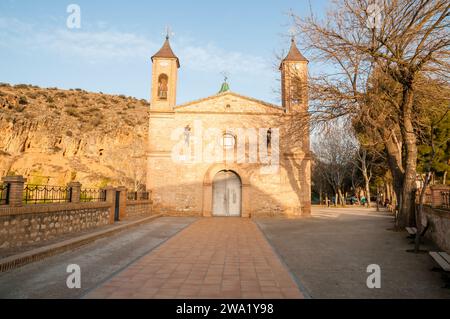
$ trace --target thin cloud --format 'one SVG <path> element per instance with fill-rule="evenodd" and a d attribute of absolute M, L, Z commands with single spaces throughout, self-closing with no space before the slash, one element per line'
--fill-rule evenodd
<path fill-rule="evenodd" d="M 114 59 L 119 60 L 141 58 L 147 58 L 162 46 L 162 39 L 154 41 L 142 35 L 105 29 L 105 22 L 98 22 L 103 26 L 97 30 L 45 29 L 13 19 L 0 17 L 0 46 L 11 48 L 46 51 L 69 57 L 78 57 L 91 62 L 96 62 Z M 174 40 L 172 44 L 184 67 L 195 71 L 206 72 L 212 72 L 225 71 L 236 74 L 242 74 L 255 75 L 270 72 L 271 68 L 270 63 L 260 56 L 255 56 L 236 51 L 232 52 L 226 51 L 212 44 L 200 45 L 191 40 L 186 41 L 180 38 Z"/>
<path fill-rule="evenodd" d="M 255 74 L 265 73 L 270 70 L 270 63 L 261 57 L 242 53 L 237 51 L 233 52 L 228 52 L 211 44 L 204 46 L 194 46 L 190 45 L 180 49 L 180 58 L 182 57 L 186 67 L 197 71 L 210 72 L 225 71 L 236 74 L 240 73 Z"/>
<path fill-rule="evenodd" d="M 124 59 L 146 57 L 152 49 L 156 48 L 155 44 L 143 37 L 134 34 L 111 31 L 89 32 L 62 30 L 58 30 L 51 34 L 43 33 L 37 34 L 31 41 L 35 48 L 40 49 L 44 48 L 64 55 L 73 56 L 77 56 L 91 60 L 118 59 Z"/>

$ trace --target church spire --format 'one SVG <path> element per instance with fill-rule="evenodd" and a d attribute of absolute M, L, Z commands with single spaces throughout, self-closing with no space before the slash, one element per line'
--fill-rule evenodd
<path fill-rule="evenodd" d="M 307 88 L 308 78 L 308 60 L 301 54 L 296 45 L 294 37 L 292 37 L 289 51 L 286 57 L 282 60 L 280 65 L 281 77 L 282 106 L 287 113 L 307 110 L 308 100 L 308 92 Z"/>
<path fill-rule="evenodd" d="M 294 36 L 292 36 L 291 40 L 291 44 L 290 49 L 287 55 L 282 61 L 282 63 L 287 61 L 292 62 L 299 62 L 303 61 L 305 62 L 309 62 L 301 53 L 297 47 Z M 281 65 L 280 68 L 281 70 Z"/>
<path fill-rule="evenodd" d="M 151 57 L 151 58 L 153 62 L 154 58 L 167 58 L 171 59 L 172 58 L 176 59 L 177 65 L 179 69 L 180 67 L 180 65 L 178 57 L 175 55 L 170 45 L 169 38 L 169 33 L 167 33 L 165 42 L 164 43 L 161 49 Z"/>
<path fill-rule="evenodd" d="M 218 94 L 223 93 L 231 90 L 230 89 L 228 82 L 227 84 L 227 79 L 228 79 L 227 75 L 224 75 L 224 82 L 222 84 L 220 91 L 219 90 Z"/>
<path fill-rule="evenodd" d="M 152 77 L 151 110 L 158 111 L 171 112 L 176 104 L 176 95 L 178 72 L 180 65 L 179 60 L 172 50 L 170 45 L 169 38 L 170 33 L 167 32 L 165 41 L 161 49 L 157 53 L 152 56 Z"/>
<path fill-rule="evenodd" d="M 226 82 L 224 82 L 221 87 L 220 91 L 218 92 L 219 94 L 222 93 L 229 91 L 230 91 L 229 84 Z"/>

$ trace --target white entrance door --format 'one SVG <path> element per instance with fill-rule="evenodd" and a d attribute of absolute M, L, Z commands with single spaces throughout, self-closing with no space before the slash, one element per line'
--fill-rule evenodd
<path fill-rule="evenodd" d="M 241 182 L 239 178 L 235 173 L 228 171 L 221 171 L 215 176 L 213 184 L 213 216 L 241 216 Z"/>

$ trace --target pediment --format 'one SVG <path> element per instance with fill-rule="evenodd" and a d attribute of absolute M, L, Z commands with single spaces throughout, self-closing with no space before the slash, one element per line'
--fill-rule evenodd
<path fill-rule="evenodd" d="M 179 105 L 175 107 L 175 112 L 182 112 L 217 113 L 284 113 L 281 107 L 276 105 L 241 95 L 229 91 L 227 92 L 221 93 L 205 98 Z"/>

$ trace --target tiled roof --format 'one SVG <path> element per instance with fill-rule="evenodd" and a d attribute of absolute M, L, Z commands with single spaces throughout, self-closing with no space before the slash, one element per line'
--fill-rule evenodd
<path fill-rule="evenodd" d="M 291 42 L 291 46 L 289 52 L 285 58 L 284 57 L 283 61 L 304 61 L 308 62 L 308 61 L 301 53 L 297 47 L 294 39 L 292 39 Z"/>
<path fill-rule="evenodd" d="M 168 37 L 166 37 L 166 39 L 162 47 L 157 53 L 152 56 L 152 62 L 155 57 L 160 58 L 174 58 L 176 59 L 178 68 L 180 67 L 179 59 L 178 58 L 174 53 L 171 48 Z"/>

